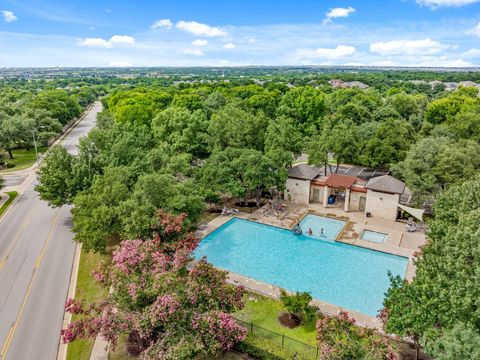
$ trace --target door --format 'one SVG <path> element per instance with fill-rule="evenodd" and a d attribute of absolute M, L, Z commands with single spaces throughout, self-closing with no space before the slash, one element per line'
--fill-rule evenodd
<path fill-rule="evenodd" d="M 366 202 L 366 197 L 362 197 L 364 196 L 360 197 L 359 202 L 359 209 L 360 211 L 364 211 L 365 210 Z"/>
<path fill-rule="evenodd" d="M 317 203 L 321 202 L 320 201 L 320 190 L 315 188 L 313 188 L 312 197 L 312 202 Z"/>

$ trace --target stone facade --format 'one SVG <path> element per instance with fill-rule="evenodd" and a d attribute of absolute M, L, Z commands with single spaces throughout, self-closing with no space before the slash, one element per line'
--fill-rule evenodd
<path fill-rule="evenodd" d="M 295 203 L 302 204 L 310 204 L 310 180 L 303 180 L 291 178 L 287 178 L 286 187 L 284 194 L 286 200 L 291 201 Z"/>
<path fill-rule="evenodd" d="M 377 217 L 386 219 L 391 220 L 396 220 L 397 216 L 398 209 L 398 205 L 400 200 L 400 194 L 390 194 L 371 190 L 367 190 L 366 205 L 365 211 L 371 213 L 372 217 Z"/>

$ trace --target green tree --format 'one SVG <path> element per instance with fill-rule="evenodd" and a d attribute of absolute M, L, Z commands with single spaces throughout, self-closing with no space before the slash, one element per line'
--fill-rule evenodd
<path fill-rule="evenodd" d="M 275 187 L 283 186 L 287 178 L 287 172 L 283 164 L 276 163 L 273 158 L 258 151 L 253 149 L 242 149 L 228 148 L 223 151 L 214 152 L 207 160 L 201 170 L 200 178 L 204 186 L 208 188 L 224 194 L 241 199 L 245 201 L 250 192 L 254 192 L 257 202 L 260 203 L 260 197 L 263 191 Z"/>
<path fill-rule="evenodd" d="M 299 155 L 303 149 L 302 142 L 302 138 L 301 134 L 295 126 L 293 121 L 290 119 L 283 116 L 270 121 L 267 128 L 265 138 L 265 152 L 274 151 L 279 151 L 289 153 L 293 161 L 293 157 Z"/>
<path fill-rule="evenodd" d="M 38 171 L 38 177 L 39 181 L 35 188 L 39 194 L 41 199 L 47 201 L 50 206 L 60 206 L 72 203 L 73 199 L 77 192 L 76 186 L 76 182 L 73 175 L 74 161 L 74 157 L 70 154 L 61 146 L 55 146 L 50 149 L 42 163 L 42 165 Z"/>
<path fill-rule="evenodd" d="M 9 155 L 10 159 L 14 159 L 12 151 L 15 147 L 31 143 L 32 132 L 33 128 L 33 122 L 28 120 L 23 117 L 19 115 L 9 116 L 4 113 L 2 115 L 0 112 L 0 148 L 4 149 Z"/>
<path fill-rule="evenodd" d="M 475 332 L 479 333 L 480 313 L 478 302 L 480 295 L 480 288 L 476 280 L 480 271 L 480 253 L 478 249 L 478 239 L 480 235 L 480 177 L 459 185 L 453 186 L 440 195 L 434 205 L 435 218 L 429 222 L 428 242 L 422 249 L 416 261 L 416 275 L 411 282 L 397 278 L 392 280 L 392 286 L 387 292 L 384 302 L 385 309 L 382 314 L 386 332 L 402 336 L 412 336 L 417 344 L 427 344 L 443 336 L 460 323 L 473 328 Z"/>
<path fill-rule="evenodd" d="M 155 140 L 169 144 L 174 152 L 186 152 L 191 154 L 196 157 L 205 157 L 208 155 L 207 146 L 208 134 L 207 136 L 208 121 L 206 116 L 203 111 L 199 110 L 192 112 L 185 108 L 168 107 L 157 115 L 152 122 L 152 129 Z"/>
<path fill-rule="evenodd" d="M 73 230 L 75 234 L 74 240 L 82 244 L 85 251 L 105 252 L 108 240 L 117 239 L 122 232 L 123 215 L 121 211 L 120 205 L 130 197 L 131 178 L 132 176 L 130 170 L 126 167 L 107 167 L 103 175 L 96 177 L 91 187 L 77 194 L 73 201 L 74 207 L 72 211 L 74 225 Z"/>
<path fill-rule="evenodd" d="M 414 144 L 407 154 L 406 158 L 392 168 L 394 172 L 403 178 L 409 187 L 414 193 L 418 200 L 431 200 L 441 191 L 452 185 L 461 183 L 466 180 L 471 178 L 477 173 L 480 168 L 480 160 L 477 155 L 480 151 L 480 145 L 470 140 L 463 140 L 459 142 L 445 137 L 427 137 Z"/>
<path fill-rule="evenodd" d="M 158 208 L 175 214 L 186 213 L 188 217 L 189 224 L 196 221 L 204 208 L 204 201 L 193 181 L 188 181 L 179 182 L 176 178 L 169 174 L 150 173 L 140 176 L 134 187 L 132 196 L 120 205 L 122 215 L 123 229 L 122 234 L 128 238 L 133 238 L 137 236 L 148 237 L 152 237 L 152 227 Z"/>
<path fill-rule="evenodd" d="M 398 120 L 390 119 L 381 123 L 377 126 L 373 135 L 367 142 L 361 155 L 363 163 L 373 167 L 387 167 L 404 159 L 409 149 L 415 138 L 414 130 L 411 124 L 404 120 Z"/>
<path fill-rule="evenodd" d="M 309 323 L 315 320 L 317 314 L 318 308 L 309 304 L 312 300 L 311 295 L 307 292 L 297 292 L 294 294 L 288 294 L 284 289 L 280 289 L 280 300 L 288 312 L 291 319 L 292 318 L 298 318 L 301 322 L 305 323 Z"/>
<path fill-rule="evenodd" d="M 426 344 L 427 351 L 435 360 L 456 360 L 460 359 L 465 360 L 475 360 L 480 358 L 480 333 L 472 326 L 461 323 L 457 323 L 452 329 L 447 330 L 439 337 Z"/>
<path fill-rule="evenodd" d="M 466 88 L 461 88 L 461 89 L 452 93 L 445 97 L 433 101 L 428 104 L 425 114 L 425 119 L 431 123 L 435 124 L 439 124 L 452 121 L 455 115 L 467 107 L 478 104 L 477 94 L 472 92 Z"/>
<path fill-rule="evenodd" d="M 316 129 L 321 128 L 324 116 L 326 112 L 325 97 L 321 91 L 309 86 L 304 87 L 297 87 L 290 90 L 285 94 L 279 104 L 277 111 L 277 115 L 283 115 L 294 120 L 296 125 L 304 134 L 308 135 Z"/>
<path fill-rule="evenodd" d="M 256 149 L 262 151 L 264 146 L 264 138 L 269 119 L 261 113 L 255 115 L 242 109 L 234 104 L 228 104 L 223 108 L 212 115 L 208 129 L 210 140 L 210 149 L 214 149 L 218 148 L 223 150 L 228 147 Z"/>

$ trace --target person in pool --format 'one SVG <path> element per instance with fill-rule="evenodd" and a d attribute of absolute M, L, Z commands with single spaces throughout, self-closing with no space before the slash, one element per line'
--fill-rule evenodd
<path fill-rule="evenodd" d="M 311 228 L 308 229 L 308 234 L 311 235 L 313 234 L 311 233 L 313 233 Z"/>
<path fill-rule="evenodd" d="M 322 235 L 324 234 L 324 230 L 322 227 L 320 233 Z"/>

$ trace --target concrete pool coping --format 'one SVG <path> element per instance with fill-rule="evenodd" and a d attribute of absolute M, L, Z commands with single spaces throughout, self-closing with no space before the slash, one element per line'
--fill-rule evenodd
<path fill-rule="evenodd" d="M 337 220 L 341 220 L 347 222 L 335 241 L 355 246 L 385 253 L 392 255 L 400 256 L 408 259 L 405 277 L 408 280 L 414 277 L 415 269 L 413 262 L 413 250 L 388 246 L 387 249 L 391 248 L 392 252 L 386 251 L 385 244 L 379 244 L 359 239 L 338 239 L 343 233 L 347 227 L 349 220 L 331 217 L 328 217 Z M 228 273 L 229 281 L 234 284 L 243 286 L 250 291 L 263 295 L 277 299 L 279 298 L 280 290 L 277 286 L 256 280 L 252 278 L 217 267 L 218 268 Z M 376 329 L 381 330 L 381 321 L 375 317 L 359 312 L 343 308 L 337 305 L 331 304 L 317 299 L 313 299 L 312 304 L 318 306 L 321 312 L 327 315 L 336 315 L 342 310 L 348 312 L 355 320 L 359 325 Z M 269 223 L 250 219 L 251 214 L 245 213 L 240 213 L 232 216 L 221 215 L 210 221 L 204 229 L 195 231 L 195 235 L 201 240 L 215 231 L 232 219 L 238 218 L 274 227 L 290 230 L 291 228 L 284 227 Z M 310 213 L 319 216 L 324 216 L 314 213 Z M 302 218 L 309 213 L 308 211 Z"/>

